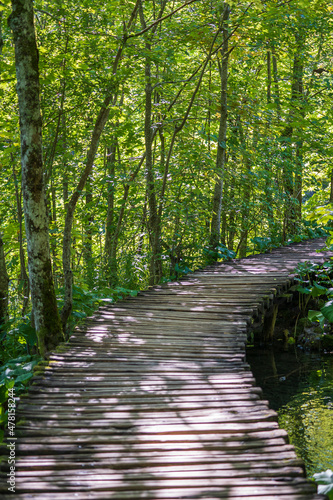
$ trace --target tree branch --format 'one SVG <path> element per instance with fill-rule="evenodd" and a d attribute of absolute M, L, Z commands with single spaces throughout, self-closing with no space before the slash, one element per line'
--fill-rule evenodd
<path fill-rule="evenodd" d="M 155 26 L 160 23 L 164 20 L 170 17 L 185 7 L 193 3 L 198 0 L 189 0 L 179 7 L 170 13 L 158 19 L 148 26 L 140 31 L 141 32 L 134 33 L 127 36 L 127 39 L 139 36 L 143 34 L 151 29 Z"/>

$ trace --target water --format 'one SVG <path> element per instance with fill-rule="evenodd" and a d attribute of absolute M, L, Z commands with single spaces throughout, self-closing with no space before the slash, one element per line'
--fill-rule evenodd
<path fill-rule="evenodd" d="M 247 359 L 258 384 L 263 390 L 265 399 L 269 400 L 270 406 L 278 412 L 279 425 L 287 431 L 291 442 L 295 447 L 297 455 L 304 460 L 308 478 L 317 472 L 333 469 L 333 356 L 321 356 L 317 353 L 308 354 L 295 350 L 291 352 L 276 351 L 256 347 L 247 349 Z"/>

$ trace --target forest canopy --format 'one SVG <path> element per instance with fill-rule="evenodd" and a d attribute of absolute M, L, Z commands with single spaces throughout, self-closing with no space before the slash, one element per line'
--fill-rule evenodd
<path fill-rule="evenodd" d="M 46 200 L 49 247 L 56 301 L 65 333 L 103 300 L 111 300 L 178 276 L 220 259 L 246 255 L 305 238 L 324 234 L 321 225 L 330 222 L 333 198 L 332 179 L 332 43 L 333 3 L 319 0 L 222 1 L 128 0 L 53 2 L 34 1 L 34 23 L 38 54 L 38 74 L 42 141 L 42 177 Z M 17 1 L 0 0 L 0 171 L 1 193 L 0 216 L 0 306 L 1 344 L 12 357 L 35 352 L 36 339 L 27 264 L 27 234 L 24 216 L 17 69 L 15 62 L 15 23 L 7 21 Z"/>

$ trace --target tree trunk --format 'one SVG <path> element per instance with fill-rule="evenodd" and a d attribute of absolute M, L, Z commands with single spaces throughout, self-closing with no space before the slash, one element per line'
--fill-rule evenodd
<path fill-rule="evenodd" d="M 301 213 L 302 173 L 302 161 L 300 161 L 301 149 L 302 140 L 298 139 L 298 158 L 294 161 L 291 141 L 294 133 L 294 121 L 304 117 L 305 113 L 304 104 L 303 81 L 303 72 L 304 64 L 303 60 L 304 40 L 304 35 L 298 32 L 295 37 L 297 46 L 296 52 L 294 56 L 292 85 L 291 92 L 291 105 L 288 119 L 288 123 L 284 130 L 282 135 L 284 139 L 283 168 L 283 176 L 286 200 L 285 205 L 283 239 L 285 240 L 287 236 L 295 233 L 297 224 Z M 298 194 L 298 199 L 294 197 L 297 190 Z M 298 128 L 299 135 L 301 135 L 300 129 Z"/>
<path fill-rule="evenodd" d="M 271 80 L 272 82 L 271 73 L 271 51 L 269 50 L 267 50 L 267 103 L 271 103 Z"/>
<path fill-rule="evenodd" d="M 159 222 L 154 174 L 153 156 L 152 149 L 153 140 L 152 121 L 152 99 L 151 66 L 151 60 L 150 56 L 151 50 L 151 43 L 146 40 L 145 47 L 146 56 L 145 67 L 145 113 L 144 130 L 145 140 L 146 162 L 146 175 L 147 195 L 149 211 L 148 225 L 151 249 L 151 254 L 149 268 L 149 285 L 153 285 L 159 282 L 162 276 L 161 251 L 161 230 Z M 140 0 L 139 10 L 141 25 L 142 29 L 146 29 L 146 25 L 142 3 Z"/>
<path fill-rule="evenodd" d="M 64 285 L 64 304 L 61 313 L 61 319 L 64 331 L 72 308 L 73 299 L 72 295 L 73 275 L 71 265 L 71 236 L 74 214 L 77 202 L 83 190 L 87 180 L 91 172 L 98 147 L 100 137 L 103 131 L 109 115 L 109 105 L 113 96 L 109 95 L 105 99 L 95 124 L 89 149 L 87 155 L 86 165 L 82 173 L 78 184 L 67 205 L 63 242 L 63 263 Z"/>
<path fill-rule="evenodd" d="M 301 139 L 296 142 L 296 161 L 295 182 L 295 186 L 294 197 L 296 201 L 295 213 L 296 225 L 299 226 L 302 218 L 302 198 L 303 176 L 303 155 L 302 151 L 303 147 L 303 140 Z"/>
<path fill-rule="evenodd" d="M 92 226 L 94 222 L 94 217 L 92 207 L 93 202 L 92 185 L 92 180 L 90 176 L 89 176 L 86 183 L 86 188 L 85 203 L 86 207 L 84 220 L 83 225 L 84 229 L 83 252 L 83 258 L 84 258 L 86 281 L 89 289 L 92 289 L 94 285 L 94 278 L 93 280 L 94 272 L 93 254 L 92 239 Z"/>
<path fill-rule="evenodd" d="M 117 140 L 114 135 L 111 146 L 107 150 L 108 181 L 107 211 L 106 228 L 104 251 L 105 271 L 105 276 L 110 287 L 116 286 L 118 282 L 117 269 L 117 260 L 113 242 L 113 236 L 115 232 L 115 216 L 114 209 L 115 187 L 115 164 L 117 144 Z"/>
<path fill-rule="evenodd" d="M 68 167 L 66 158 L 66 154 L 64 157 L 63 164 L 63 179 L 62 183 L 63 193 L 63 199 L 65 211 L 67 206 L 68 198 Z M 66 119 L 66 115 L 64 111 L 62 114 L 61 123 L 62 127 L 60 143 L 61 143 L 61 149 L 65 152 L 66 152 L 68 147 L 67 140 Z"/>
<path fill-rule="evenodd" d="M 41 355 L 46 356 L 48 352 L 56 347 L 59 342 L 63 340 L 63 333 L 58 312 L 51 267 L 48 226 L 48 219 L 43 172 L 41 118 L 39 99 L 39 82 L 38 53 L 35 36 L 33 7 L 32 0 L 12 0 L 12 13 L 9 18 L 9 24 L 14 34 L 18 101 L 19 105 L 20 123 L 23 201 L 27 239 L 29 276 L 36 331 Z"/>
<path fill-rule="evenodd" d="M 4 44 L 3 40 L 2 31 L 2 24 L 3 12 L 1 9 L 0 14 L 0 55 L 2 55 L 2 49 Z"/>
<path fill-rule="evenodd" d="M 9 280 L 6 268 L 5 255 L 4 251 L 4 247 L 3 240 L 0 234 L 0 332 L 3 325 L 8 319 L 8 290 Z"/>
<path fill-rule="evenodd" d="M 282 120 L 281 119 L 281 105 L 280 100 L 279 81 L 277 64 L 277 60 L 276 58 L 274 45 L 273 44 L 271 48 L 272 56 L 272 67 L 273 71 L 274 91 L 273 97 L 277 108 L 277 113 L 278 121 Z"/>
<path fill-rule="evenodd" d="M 74 215 L 77 202 L 83 190 L 88 177 L 90 174 L 97 151 L 100 138 L 108 119 L 110 110 L 109 108 L 110 104 L 115 105 L 117 100 L 117 91 L 118 85 L 116 77 L 120 61 L 128 38 L 127 34 L 135 18 L 139 0 L 137 2 L 133 8 L 130 18 L 127 24 L 124 21 L 124 29 L 123 36 L 116 55 L 114 58 L 112 69 L 112 81 L 95 123 L 87 155 L 86 164 L 81 176 L 78 184 L 67 205 L 63 242 L 63 263 L 64 285 L 64 304 L 61 313 L 61 319 L 64 330 L 71 312 L 73 300 L 72 294 L 73 274 L 71 267 L 71 234 Z"/>
<path fill-rule="evenodd" d="M 229 57 L 228 46 L 228 39 L 229 39 L 227 22 L 229 18 L 230 9 L 228 4 L 225 3 L 222 18 L 223 45 L 221 50 L 222 58 L 222 65 L 220 69 L 221 87 L 220 103 L 221 107 L 217 150 L 216 163 L 216 170 L 217 180 L 215 184 L 212 209 L 210 240 L 209 244 L 212 250 L 214 250 L 218 244 L 220 240 L 221 212 L 222 206 L 223 182 L 224 171 L 226 160 L 226 144 L 227 122 L 227 94 L 228 72 L 228 61 Z"/>
<path fill-rule="evenodd" d="M 11 157 L 12 163 L 12 168 L 15 190 L 16 201 L 17 207 L 17 214 L 19 226 L 19 245 L 20 267 L 19 288 L 23 295 L 22 305 L 22 309 L 21 313 L 23 317 L 29 302 L 30 287 L 29 286 L 29 278 L 26 269 L 25 258 L 25 254 L 23 246 L 23 215 L 21 201 L 21 195 L 19 191 L 14 162 L 13 156 Z"/>
<path fill-rule="evenodd" d="M 239 248 L 239 257 L 242 258 L 246 256 L 247 247 L 248 239 L 249 219 L 250 209 L 250 198 L 252 186 L 251 185 L 251 162 L 248 150 L 241 120 L 240 116 L 237 116 L 237 127 L 240 141 L 242 156 L 243 161 L 242 162 L 244 169 L 242 177 L 243 177 L 242 187 L 243 189 L 242 199 L 241 220 L 241 228 Z"/>

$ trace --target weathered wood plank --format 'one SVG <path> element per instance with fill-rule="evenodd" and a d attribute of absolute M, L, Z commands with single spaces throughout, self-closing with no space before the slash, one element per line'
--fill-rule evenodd
<path fill-rule="evenodd" d="M 189 488 L 189 478 L 183 479 L 153 478 L 149 477 L 138 480 L 133 479 L 128 483 L 123 478 L 115 479 L 110 485 L 110 480 L 104 480 L 97 477 L 92 479 L 76 478 L 75 480 L 66 482 L 65 479 L 57 481 L 26 481 L 19 485 L 21 491 L 28 492 L 51 492 L 60 491 L 73 492 L 83 490 L 106 491 L 111 489 L 113 491 L 140 490 L 145 492 L 158 489 L 165 490 L 180 488 L 185 489 Z M 240 484 L 239 478 L 229 478 L 227 488 L 225 484 L 226 478 L 220 477 L 216 477 L 196 478 L 194 473 L 190 479 L 191 487 L 201 488 L 205 488 L 208 480 L 210 488 L 214 487 L 224 489 L 228 492 L 231 487 L 240 494 L 250 494 L 259 493 L 260 495 L 268 493 L 268 492 L 278 494 L 282 491 L 286 494 L 299 493 L 310 493 L 315 494 L 316 489 L 314 485 L 304 480 L 299 480 L 293 484 L 289 485 L 277 480 L 273 480 L 269 481 L 270 475 L 267 475 L 268 479 L 247 479 L 244 485 Z M 293 479 L 287 476 L 291 484 Z"/>

